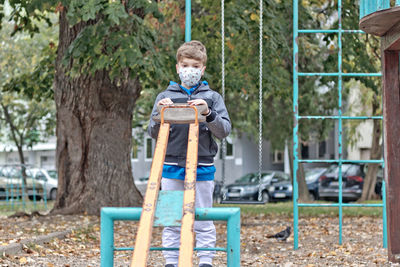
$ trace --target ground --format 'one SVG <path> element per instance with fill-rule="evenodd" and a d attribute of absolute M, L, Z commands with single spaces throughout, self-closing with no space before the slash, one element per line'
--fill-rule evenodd
<path fill-rule="evenodd" d="M 292 225 L 292 218 L 286 216 L 272 217 L 264 215 L 258 216 L 242 215 L 241 240 L 241 266 L 391 266 L 400 266 L 399 264 L 391 264 L 387 262 L 387 250 L 382 247 L 382 219 L 378 217 L 354 217 L 344 218 L 343 227 L 343 245 L 338 245 L 338 218 L 334 216 L 300 218 L 299 225 L 299 250 L 293 250 L 293 235 L 285 242 L 266 237 Z M 4 246 L 37 236 L 71 229 L 75 229 L 63 239 L 55 239 L 42 245 L 31 243 L 24 246 L 23 252 L 16 255 L 3 254 L 0 258 L 0 266 L 43 266 L 47 267 L 58 266 L 100 266 L 100 231 L 99 218 L 92 216 L 59 216 L 41 216 L 10 218 L 2 216 L 0 222 L 0 245 Z M 137 222 L 117 222 L 115 226 L 115 247 L 122 247 L 133 246 L 133 242 L 137 228 Z M 222 222 L 216 222 L 218 247 L 224 246 L 226 242 L 226 224 Z M 129 266 L 131 256 L 131 252 L 117 252 L 115 256 L 115 266 Z M 163 266 L 162 252 L 150 252 L 148 266 Z M 226 253 L 218 252 L 214 262 L 214 266 L 226 266 Z M 160 228 L 154 228 L 152 246 L 160 246 Z"/>

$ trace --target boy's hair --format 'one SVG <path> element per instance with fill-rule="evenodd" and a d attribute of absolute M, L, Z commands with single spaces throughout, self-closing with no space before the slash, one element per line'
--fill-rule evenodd
<path fill-rule="evenodd" d="M 197 60 L 201 61 L 203 65 L 206 65 L 207 59 L 207 54 L 205 46 L 199 41 L 195 40 L 192 40 L 192 41 L 184 43 L 178 48 L 176 56 L 176 57 L 178 64 L 182 58 L 188 58 Z"/>

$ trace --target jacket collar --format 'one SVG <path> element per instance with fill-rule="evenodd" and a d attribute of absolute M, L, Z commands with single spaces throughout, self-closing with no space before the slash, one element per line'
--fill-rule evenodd
<path fill-rule="evenodd" d="M 203 91 L 210 90 L 209 86 L 207 81 L 202 81 L 195 89 L 194 91 Z M 182 91 L 182 90 L 179 84 L 173 81 L 170 81 L 170 83 L 167 89 L 167 90 L 172 91 Z"/>

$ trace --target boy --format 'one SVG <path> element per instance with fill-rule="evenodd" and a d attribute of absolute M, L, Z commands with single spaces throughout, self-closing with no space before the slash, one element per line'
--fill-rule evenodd
<path fill-rule="evenodd" d="M 157 105 L 167 105 L 175 103 L 186 103 L 190 105 L 206 105 L 206 122 L 199 124 L 198 158 L 195 207 L 212 207 L 215 169 L 213 162 L 214 157 L 217 153 L 218 147 L 212 136 L 222 139 L 229 135 L 231 128 L 230 119 L 221 95 L 210 89 L 207 82 L 200 80 L 205 71 L 207 58 L 206 49 L 201 42 L 193 40 L 180 46 L 176 56 L 177 60 L 176 69 L 181 81 L 181 85 L 171 81 L 167 89 L 159 94 L 156 98 L 151 117 L 158 114 Z M 170 132 L 162 176 L 161 185 L 161 190 L 183 190 L 185 175 L 186 158 L 189 126 L 185 124 L 172 124 L 170 128 Z M 196 234 L 196 247 L 215 247 L 216 237 L 215 227 L 212 221 L 195 221 L 194 227 Z M 163 247 L 179 247 L 180 241 L 180 227 L 165 227 L 162 236 Z M 198 251 L 199 267 L 211 267 L 215 251 Z M 166 262 L 165 267 L 176 267 L 178 263 L 179 251 L 163 251 Z M 148 130 L 149 136 L 157 138 L 160 124 L 151 119 Z"/>

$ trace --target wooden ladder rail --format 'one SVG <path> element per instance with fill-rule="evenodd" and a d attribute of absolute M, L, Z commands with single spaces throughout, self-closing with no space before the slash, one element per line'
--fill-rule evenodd
<path fill-rule="evenodd" d="M 189 129 L 188 145 L 186 163 L 186 174 L 184 184 L 184 198 L 183 209 L 180 244 L 179 255 L 179 260 L 178 267 L 191 267 L 193 262 L 194 234 L 195 206 L 195 191 L 197 171 L 198 152 L 198 148 L 199 126 L 196 119 L 196 122 L 190 124 Z M 197 120 L 197 113 L 196 118 Z"/>
<path fill-rule="evenodd" d="M 179 108 L 179 106 L 166 106 L 161 109 L 161 122 L 156 144 L 155 153 L 152 164 L 141 216 L 130 267 L 145 267 L 147 261 L 152 233 L 157 200 L 161 181 L 162 172 L 168 141 L 170 124 L 164 122 L 163 114 L 166 108 Z M 181 234 L 181 241 L 179 261 L 179 266 L 191 267 L 193 259 L 194 237 L 195 197 L 195 188 L 197 172 L 198 137 L 199 133 L 198 112 L 197 108 L 193 106 L 188 106 L 194 109 L 195 113 L 195 122 L 190 124 L 189 131 L 186 166 L 186 175 L 184 185 L 184 197 Z"/>

